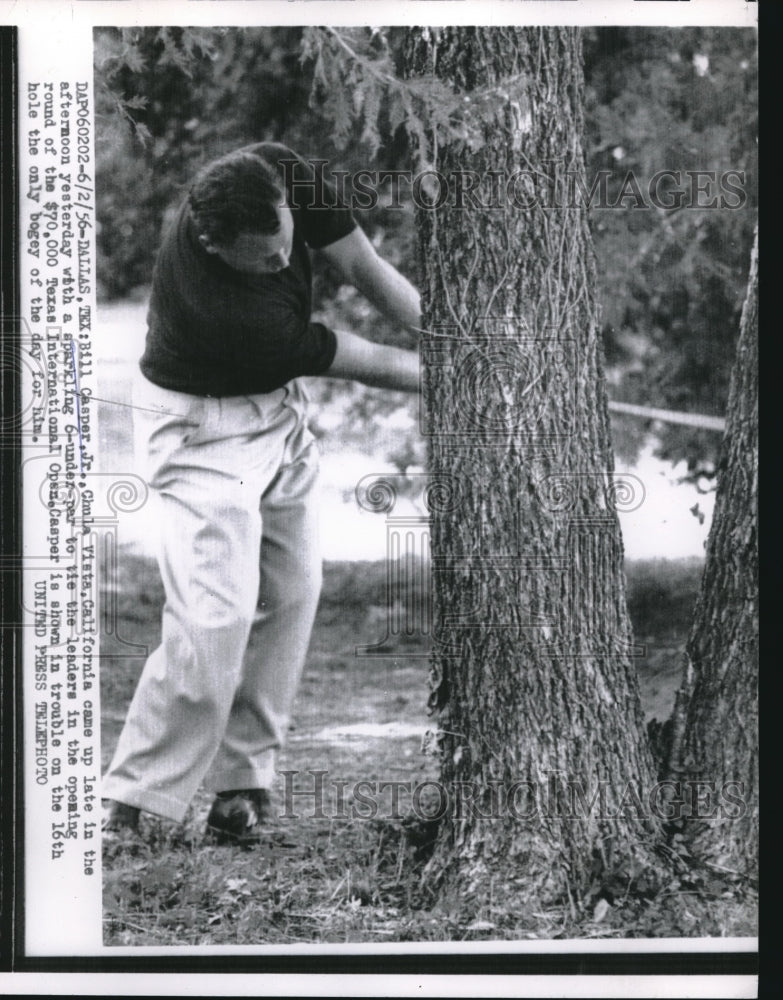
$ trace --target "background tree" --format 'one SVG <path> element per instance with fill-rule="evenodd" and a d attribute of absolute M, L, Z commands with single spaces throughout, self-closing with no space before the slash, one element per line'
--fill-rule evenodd
<path fill-rule="evenodd" d="M 661 192 L 678 188 L 688 193 L 679 206 L 675 195 L 670 209 L 635 207 L 633 199 L 626 199 L 626 210 L 596 208 L 591 219 L 598 260 L 603 335 L 615 399 L 700 413 L 724 416 L 746 281 L 757 203 L 757 37 L 753 30 L 697 27 L 674 29 L 615 27 L 585 31 L 586 119 L 586 157 L 588 178 L 609 170 L 608 195 L 614 201 L 629 170 L 645 192 L 657 171 L 673 170 L 681 183 L 662 183 Z M 712 432 L 673 425 L 657 425 L 657 455 L 675 462 L 686 460 L 690 478 L 705 485 L 713 478 L 721 438 Z M 691 198 L 688 171 L 713 171 L 716 180 L 731 170 L 742 176 L 740 195 L 726 199 L 723 207 L 708 207 L 723 191 L 717 182 L 711 192 Z M 631 459 L 650 428 L 635 420 L 616 423 L 615 449 Z"/>
<path fill-rule="evenodd" d="M 754 877 L 757 873 L 758 849 L 758 705 L 757 694 L 759 601 L 757 513 L 758 493 L 758 241 L 756 236 L 752 254 L 747 294 L 742 314 L 736 362 L 733 370 L 726 431 L 718 474 L 717 495 L 700 594 L 686 651 L 687 668 L 673 717 L 674 738 L 670 771 L 674 777 L 707 783 L 697 811 L 685 826 L 692 853 L 725 869 Z"/>
<path fill-rule="evenodd" d="M 654 871 L 660 823 L 641 800 L 656 783 L 643 725 L 625 599 L 621 545 L 600 340 L 593 249 L 584 209 L 547 207 L 538 199 L 525 211 L 505 190 L 495 210 L 451 204 L 417 212 L 425 327 L 436 334 L 425 341 L 425 389 L 432 483 L 444 493 L 433 502 L 432 541 L 436 636 L 432 699 L 441 727 L 441 769 L 446 788 L 470 790 L 470 806 L 451 796 L 430 867 L 431 876 L 482 902 L 509 894 L 519 902 L 583 898 L 598 873 L 630 882 Z M 442 175 L 467 170 L 509 178 L 521 170 L 545 173 L 548 161 L 565 158 L 567 170 L 584 174 L 581 37 L 575 29 L 426 28 L 410 31 L 406 60 L 408 75 L 433 74 L 460 94 L 467 108 L 480 93 L 493 95 L 480 103 L 481 143 L 430 134 L 427 159 Z M 496 795 L 520 782 L 518 797 L 501 803 Z"/>

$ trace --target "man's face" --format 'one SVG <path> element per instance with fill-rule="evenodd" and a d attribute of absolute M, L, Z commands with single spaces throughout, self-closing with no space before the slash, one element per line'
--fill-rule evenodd
<path fill-rule="evenodd" d="M 213 244 L 203 234 L 199 239 L 207 252 L 218 255 L 229 267 L 244 273 L 256 275 L 273 274 L 288 267 L 292 250 L 294 225 L 292 214 L 289 207 L 284 205 L 277 209 L 281 227 L 273 234 L 265 234 L 246 232 L 239 234 L 230 246 L 220 246 Z"/>

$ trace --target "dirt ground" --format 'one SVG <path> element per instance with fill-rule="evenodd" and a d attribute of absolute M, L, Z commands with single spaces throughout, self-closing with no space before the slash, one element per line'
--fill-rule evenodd
<path fill-rule="evenodd" d="M 200 792 L 182 826 L 143 816 L 140 836 L 107 846 L 104 853 L 104 923 L 106 944 L 267 944 L 593 937 L 746 936 L 755 934 L 755 894 L 746 886 L 714 879 L 675 884 L 651 901 L 626 897 L 599 914 L 589 900 L 536 913 L 487 912 L 466 921 L 455 901 L 431 896 L 420 876 L 429 826 L 410 820 L 427 814 L 426 781 L 437 778 L 437 760 L 427 752 L 427 658 L 424 640 L 415 638 L 399 645 L 393 658 L 357 658 L 354 648 L 383 639 L 386 619 L 383 565 L 333 563 L 326 566 L 324 591 L 287 744 L 280 759 L 275 801 L 278 814 L 262 844 L 250 850 L 213 846 L 204 841 L 203 826 L 210 799 Z M 104 595 L 104 607 L 113 624 L 103 638 L 101 675 L 103 764 L 109 763 L 146 652 L 158 644 L 162 589 L 153 561 L 129 554 L 121 558 L 114 583 Z M 644 706 L 648 717 L 668 718 L 679 679 L 681 658 L 701 566 L 695 561 L 629 566 L 629 600 L 638 642 L 646 644 L 646 656 L 638 662 Z M 418 803 L 406 795 L 405 787 L 425 788 Z M 405 782 L 395 807 L 389 783 Z M 355 789 L 363 781 L 364 801 Z"/>

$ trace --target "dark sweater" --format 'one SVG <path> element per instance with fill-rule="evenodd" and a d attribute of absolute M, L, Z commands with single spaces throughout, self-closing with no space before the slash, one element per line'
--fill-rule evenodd
<path fill-rule="evenodd" d="M 297 376 L 323 373 L 332 363 L 336 350 L 336 335 L 323 324 L 311 322 L 311 272 L 308 248 L 324 247 L 350 233 L 357 225 L 349 209 L 338 204 L 337 195 L 327 182 L 320 208 L 307 208 L 314 194 L 306 184 L 287 184 L 287 198 L 294 222 L 293 248 L 288 268 L 269 275 L 251 275 L 232 269 L 215 254 L 208 253 L 199 243 L 197 231 L 185 200 L 163 240 L 154 269 L 145 352 L 139 363 L 144 376 L 161 387 L 197 395 L 228 396 L 271 392 Z M 287 147 L 276 143 L 259 143 L 247 148 L 274 165 L 281 159 L 301 159 Z M 314 170 L 302 160 L 292 170 L 279 168 L 286 181 L 312 178 Z"/>

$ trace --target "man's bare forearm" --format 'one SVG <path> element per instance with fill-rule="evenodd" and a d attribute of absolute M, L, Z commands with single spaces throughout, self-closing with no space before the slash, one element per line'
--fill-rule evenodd
<path fill-rule="evenodd" d="M 374 247 L 362 230 L 357 226 L 351 233 L 320 251 L 341 274 L 346 282 L 353 284 L 375 307 L 394 322 L 418 332 L 421 326 L 421 311 L 419 294 L 414 287 L 395 267 L 378 255 Z"/>
<path fill-rule="evenodd" d="M 417 352 L 372 342 L 345 331 L 336 331 L 337 351 L 331 366 L 322 374 L 331 377 L 355 380 L 369 386 L 413 392 L 417 392 L 419 388 L 419 358 Z"/>

